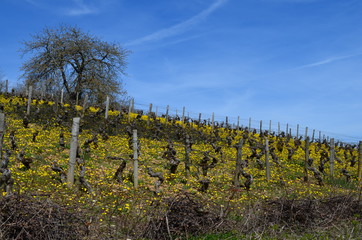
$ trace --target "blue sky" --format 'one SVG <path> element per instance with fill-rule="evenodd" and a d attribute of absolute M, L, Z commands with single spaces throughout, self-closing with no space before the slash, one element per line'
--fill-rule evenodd
<path fill-rule="evenodd" d="M 147 108 L 149 103 L 159 107 L 159 112 L 164 111 L 166 105 L 179 112 L 185 107 L 190 116 L 197 117 L 199 112 L 208 118 L 214 111 L 216 120 L 224 120 L 226 115 L 234 122 L 238 115 L 245 126 L 249 117 L 253 118 L 252 126 L 257 127 L 262 119 L 267 126 L 272 119 L 273 129 L 279 121 L 282 127 L 288 123 L 294 130 L 297 124 L 302 128 L 307 127 L 349 141 L 362 141 L 362 0 L 356 0 L 152 0 L 0 0 L 0 69 L 14 86 L 21 75 L 19 69 L 23 61 L 18 51 L 22 46 L 21 42 L 30 39 L 31 34 L 39 32 L 46 26 L 55 27 L 62 23 L 74 25 L 106 41 L 119 43 L 133 52 L 128 59 L 127 76 L 122 77 L 129 95 L 135 98 L 136 106 Z"/>

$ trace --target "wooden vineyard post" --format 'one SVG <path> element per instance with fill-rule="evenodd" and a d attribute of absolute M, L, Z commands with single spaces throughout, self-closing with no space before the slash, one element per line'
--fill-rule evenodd
<path fill-rule="evenodd" d="M 8 79 L 6 79 L 5 86 L 5 93 L 8 93 Z"/>
<path fill-rule="evenodd" d="M 168 122 L 169 110 L 169 105 L 167 105 L 166 110 L 166 122 Z"/>
<path fill-rule="evenodd" d="M 148 114 L 147 125 L 149 125 L 150 124 L 150 120 L 152 116 L 152 103 L 150 103 L 149 108 Z"/>
<path fill-rule="evenodd" d="M 260 133 L 259 131 L 260 135 L 262 133 L 262 129 L 263 125 L 262 120 L 260 120 Z"/>
<path fill-rule="evenodd" d="M 87 106 L 88 96 L 86 93 L 85 98 L 83 104 L 82 113 L 82 117 L 84 117 L 85 111 Z"/>
<path fill-rule="evenodd" d="M 158 106 L 156 106 L 155 115 L 156 119 L 158 116 Z"/>
<path fill-rule="evenodd" d="M 181 117 L 181 122 L 184 123 L 185 117 L 185 107 L 183 107 L 182 118 Z"/>
<path fill-rule="evenodd" d="M 265 137 L 265 157 L 266 173 L 266 177 L 267 181 L 270 181 L 271 179 L 271 174 L 269 158 L 269 142 L 267 137 Z"/>
<path fill-rule="evenodd" d="M 278 122 L 278 136 L 280 133 L 280 122 Z"/>
<path fill-rule="evenodd" d="M 2 159 L 3 145 L 3 141 L 5 133 L 5 115 L 4 113 L 0 113 L 0 159 Z"/>
<path fill-rule="evenodd" d="M 239 187 L 240 186 L 240 182 L 239 178 L 242 171 L 243 166 L 242 165 L 242 153 L 243 139 L 240 139 L 240 142 L 236 145 L 237 151 L 236 166 L 234 178 L 234 185 L 235 187 Z"/>
<path fill-rule="evenodd" d="M 78 140 L 79 130 L 80 118 L 78 117 L 74 118 L 73 119 L 73 123 L 71 137 L 72 135 L 70 149 L 70 154 L 68 170 L 67 177 L 67 183 L 70 188 L 74 183 L 74 171 L 75 167 L 77 150 L 78 146 Z"/>
<path fill-rule="evenodd" d="M 299 138 L 299 124 L 297 124 L 296 137 L 297 138 Z"/>
<path fill-rule="evenodd" d="M 133 110 L 133 105 L 134 105 L 133 101 L 135 100 L 131 99 L 129 104 L 128 117 L 128 122 L 132 121 L 131 120 L 131 114 Z"/>
<path fill-rule="evenodd" d="M 272 130 L 272 120 L 270 120 L 269 123 L 269 134 L 271 134 Z"/>
<path fill-rule="evenodd" d="M 251 121 L 252 121 L 251 117 L 249 117 L 249 121 L 248 130 L 251 131 Z"/>
<path fill-rule="evenodd" d="M 137 189 L 138 187 L 138 145 L 137 130 L 133 130 L 133 176 L 134 188 Z"/>
<path fill-rule="evenodd" d="M 238 116 L 237 119 L 237 130 L 239 130 L 240 124 L 240 116 Z"/>
<path fill-rule="evenodd" d="M 289 132 L 289 124 L 287 122 L 286 127 L 286 133 L 285 131 L 286 135 L 287 136 Z"/>
<path fill-rule="evenodd" d="M 305 138 L 303 139 L 307 139 L 308 135 L 308 127 L 306 127 L 305 130 Z M 308 140 L 309 140 L 309 139 L 308 138 Z"/>
<path fill-rule="evenodd" d="M 312 134 L 312 142 L 314 142 L 315 136 L 315 129 L 313 129 Z"/>
<path fill-rule="evenodd" d="M 61 92 L 61 100 L 60 102 L 63 106 L 64 102 L 64 90 L 62 87 Z"/>
<path fill-rule="evenodd" d="M 332 180 L 334 177 L 334 163 L 335 153 L 335 149 L 334 138 L 331 138 L 330 141 L 330 176 Z"/>
<path fill-rule="evenodd" d="M 108 119 L 109 106 L 109 102 L 110 100 L 108 95 L 106 98 L 106 104 L 105 115 L 105 119 Z"/>
<path fill-rule="evenodd" d="M 198 119 L 199 127 L 201 123 L 201 119 L 202 115 L 203 114 L 199 113 L 199 117 Z"/>
<path fill-rule="evenodd" d="M 211 126 L 212 124 L 212 128 L 213 130 L 215 125 L 214 118 L 214 111 L 212 114 L 212 121 Z"/>
<path fill-rule="evenodd" d="M 309 137 L 306 137 L 305 142 L 305 153 L 304 170 L 304 181 L 307 182 L 308 182 L 308 169 L 309 153 L 309 148 L 310 144 Z"/>
<path fill-rule="evenodd" d="M 32 86 L 29 86 L 28 94 L 28 98 L 27 111 L 27 115 L 30 115 L 30 110 L 32 98 Z"/>

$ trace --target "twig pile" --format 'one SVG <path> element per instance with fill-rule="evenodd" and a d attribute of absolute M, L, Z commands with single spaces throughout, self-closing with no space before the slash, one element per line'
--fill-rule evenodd
<path fill-rule="evenodd" d="M 215 231 L 223 222 L 215 212 L 210 209 L 205 209 L 205 205 L 198 201 L 188 194 L 183 194 L 166 200 L 167 208 L 166 212 L 155 217 L 150 220 L 143 237 L 151 239 L 171 239 L 175 236 L 193 236 L 205 233 L 209 233 Z"/>
<path fill-rule="evenodd" d="M 249 232 L 251 231 L 258 232 L 266 230 L 270 226 L 276 225 L 282 228 L 294 229 L 299 231 L 304 229 L 323 228 L 331 226 L 332 224 L 353 219 L 362 220 L 362 203 L 351 196 L 336 196 L 323 199 L 290 199 L 282 198 L 274 200 L 270 200 L 263 202 L 258 206 L 254 206 L 248 213 L 249 217 L 248 223 L 244 224 L 245 231 Z"/>
<path fill-rule="evenodd" d="M 81 217 L 71 212 L 66 208 L 56 204 L 48 200 L 35 199 L 34 197 L 22 195 L 13 195 L 8 197 L 4 197 L 0 199 L 0 239 L 49 239 L 58 240 L 75 239 L 73 240 L 82 239 L 87 233 L 87 228 Z"/>

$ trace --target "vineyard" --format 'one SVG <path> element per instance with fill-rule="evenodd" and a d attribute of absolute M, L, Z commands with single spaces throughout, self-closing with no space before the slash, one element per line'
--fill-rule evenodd
<path fill-rule="evenodd" d="M 233 128 L 226 124 L 211 125 L 204 121 L 168 116 L 158 116 L 152 112 L 145 114 L 130 112 L 128 106 L 112 109 L 56 102 L 39 98 L 31 100 L 29 107 L 27 98 L 3 93 L 0 97 L 0 107 L 6 118 L 2 134 L 2 157 L 0 167 L 2 193 L 0 208 L 0 239 L 242 239 L 287 239 L 344 238 L 357 239 L 362 232 L 362 205 L 360 201 L 361 157 L 359 146 L 340 142 L 304 139 L 284 133 L 258 132 L 243 127 Z M 69 182 L 70 150 L 73 138 L 77 139 L 74 182 Z M 74 118 L 80 118 L 79 134 L 71 136 Z"/>

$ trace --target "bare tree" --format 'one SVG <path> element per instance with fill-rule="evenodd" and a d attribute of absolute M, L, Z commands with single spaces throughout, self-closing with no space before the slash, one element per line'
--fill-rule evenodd
<path fill-rule="evenodd" d="M 126 93 L 122 87 L 122 82 L 119 77 L 125 73 L 126 61 L 129 51 L 114 43 L 108 43 L 88 34 L 73 26 L 62 25 L 57 28 L 46 28 L 41 32 L 32 36 L 32 40 L 23 42 L 24 48 L 20 50 L 24 54 L 32 54 L 32 57 L 23 64 L 22 69 L 24 72 L 23 77 L 27 85 L 32 84 L 35 88 L 46 87 L 47 92 L 57 92 L 63 87 L 70 98 L 75 101 L 77 94 L 80 99 L 86 94 L 97 101 L 104 101 L 106 95 L 113 96 Z"/>

